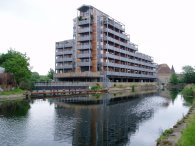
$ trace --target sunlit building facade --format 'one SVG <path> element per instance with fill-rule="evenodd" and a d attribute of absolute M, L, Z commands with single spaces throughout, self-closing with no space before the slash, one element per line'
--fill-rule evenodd
<path fill-rule="evenodd" d="M 100 82 L 104 81 L 119 82 L 151 82 L 155 81 L 156 77 L 156 66 L 151 57 L 142 53 L 138 52 L 138 46 L 130 41 L 130 37 L 125 31 L 125 25 L 106 14 L 90 5 L 84 5 L 79 7 L 77 13 L 77 17 L 73 19 L 74 24 L 73 29 L 73 39 L 59 42 L 56 42 L 55 59 L 55 79 L 59 81 L 71 81 Z"/>

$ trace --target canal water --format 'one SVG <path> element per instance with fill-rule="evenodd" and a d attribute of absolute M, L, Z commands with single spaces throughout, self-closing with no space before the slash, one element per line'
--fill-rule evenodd
<path fill-rule="evenodd" d="M 178 95 L 167 93 L 157 93 L 116 97 L 119 95 L 113 95 L 109 94 L 81 97 L 65 98 L 61 97 L 57 98 L 37 99 L 29 102 L 30 108 L 25 112 L 18 111 L 22 114 L 16 114 L 17 112 L 7 115 L 7 112 L 0 112 L 0 146 L 73 146 L 149 146 L 155 146 L 156 140 L 164 130 L 171 127 L 188 112 L 189 108 L 188 103 L 183 99 L 181 95 Z"/>

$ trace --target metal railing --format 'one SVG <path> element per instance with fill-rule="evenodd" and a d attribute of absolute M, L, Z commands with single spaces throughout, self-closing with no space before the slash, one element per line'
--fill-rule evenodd
<path fill-rule="evenodd" d="M 63 77 L 100 77 L 100 72 L 72 72 L 68 73 L 58 73 L 54 75 L 54 76 L 58 78 Z"/>

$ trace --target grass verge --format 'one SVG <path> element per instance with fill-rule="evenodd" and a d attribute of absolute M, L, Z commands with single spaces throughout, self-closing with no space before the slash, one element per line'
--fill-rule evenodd
<path fill-rule="evenodd" d="M 17 88 L 16 89 L 8 91 L 4 91 L 0 92 L 0 95 L 10 95 L 23 94 L 24 92 L 24 90 Z"/>
<path fill-rule="evenodd" d="M 187 126 L 182 133 L 182 135 L 179 141 L 178 142 L 178 146 L 195 146 L 195 115 L 192 115 L 189 119 L 187 125 Z"/>

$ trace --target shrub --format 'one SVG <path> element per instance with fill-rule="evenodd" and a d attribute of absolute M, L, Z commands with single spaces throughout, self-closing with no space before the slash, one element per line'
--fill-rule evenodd
<path fill-rule="evenodd" d="M 97 85 L 91 87 L 91 90 L 97 91 L 102 89 L 102 88 L 99 84 L 95 84 Z"/>

